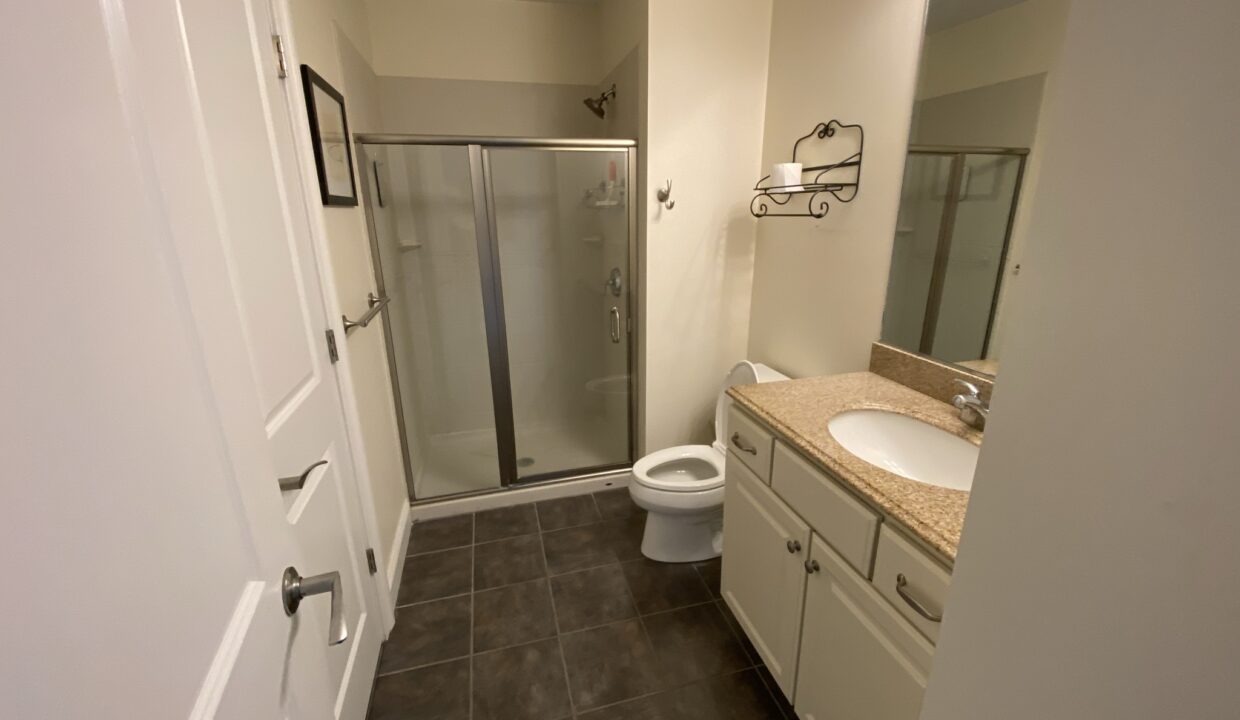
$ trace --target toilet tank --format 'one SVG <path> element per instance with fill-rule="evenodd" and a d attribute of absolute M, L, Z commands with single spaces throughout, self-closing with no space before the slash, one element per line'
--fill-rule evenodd
<path fill-rule="evenodd" d="M 728 436 L 727 421 L 728 411 L 733 401 L 727 394 L 727 389 L 734 385 L 763 383 L 790 379 L 789 377 L 764 364 L 742 361 L 733 367 L 726 377 L 717 399 L 715 421 L 716 437 L 713 445 L 719 452 L 726 452 L 726 440 Z"/>

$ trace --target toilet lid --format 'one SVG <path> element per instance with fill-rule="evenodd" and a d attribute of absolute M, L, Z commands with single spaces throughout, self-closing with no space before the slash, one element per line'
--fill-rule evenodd
<path fill-rule="evenodd" d="M 667 448 L 647 455 L 633 465 L 634 480 L 645 487 L 671 492 L 699 492 L 714 489 L 724 484 L 724 455 L 708 445 L 686 445 Z"/>

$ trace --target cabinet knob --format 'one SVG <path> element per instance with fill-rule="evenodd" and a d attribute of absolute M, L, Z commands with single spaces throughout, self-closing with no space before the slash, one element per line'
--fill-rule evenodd
<path fill-rule="evenodd" d="M 815 560 L 809 559 L 804 562 L 804 567 L 807 573 L 808 574 L 812 574 L 820 570 L 820 564 Z"/>
<path fill-rule="evenodd" d="M 800 552 L 802 549 L 802 544 L 798 540 L 790 539 L 786 541 L 786 545 L 788 552 L 794 554 Z"/>

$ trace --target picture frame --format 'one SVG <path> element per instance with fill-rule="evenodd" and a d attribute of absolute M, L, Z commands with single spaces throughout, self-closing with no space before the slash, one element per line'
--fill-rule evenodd
<path fill-rule="evenodd" d="M 353 166 L 352 151 L 343 96 L 308 65 L 302 64 L 301 71 L 319 187 L 324 206 L 358 206 L 358 201 Z"/>

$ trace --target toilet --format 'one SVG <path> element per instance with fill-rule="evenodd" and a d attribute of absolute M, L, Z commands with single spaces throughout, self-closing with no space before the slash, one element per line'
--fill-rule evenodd
<path fill-rule="evenodd" d="M 716 405 L 715 424 L 716 437 L 712 445 L 682 445 L 659 450 L 643 457 L 634 464 L 629 489 L 633 501 L 648 512 L 641 548 L 643 555 L 655 561 L 674 563 L 701 561 L 721 555 L 722 523 L 728 411 L 732 403 L 726 392 L 730 386 L 785 380 L 789 378 L 764 364 L 741 361 L 729 372 L 719 393 Z"/>

